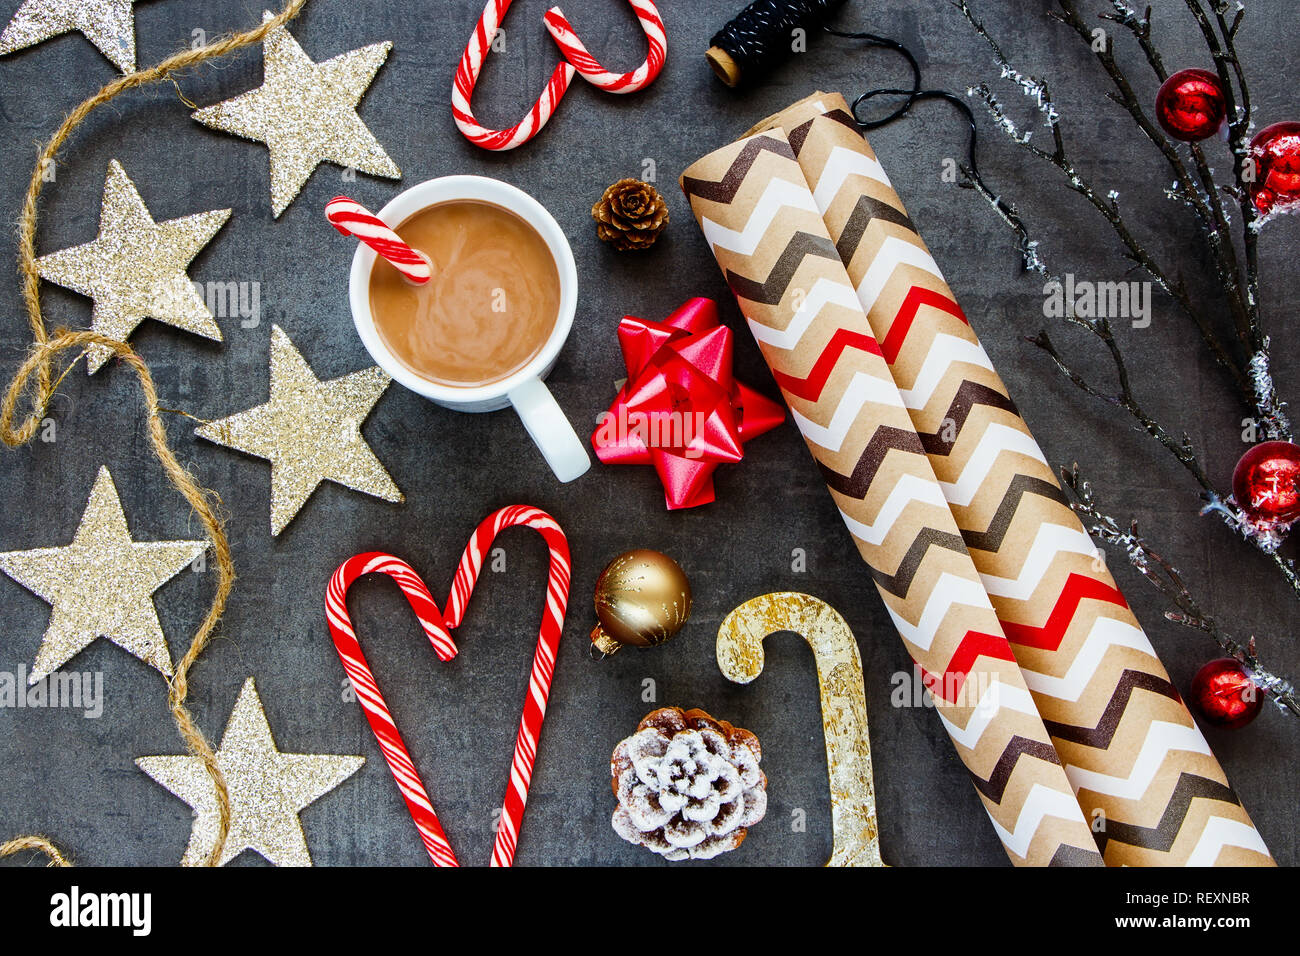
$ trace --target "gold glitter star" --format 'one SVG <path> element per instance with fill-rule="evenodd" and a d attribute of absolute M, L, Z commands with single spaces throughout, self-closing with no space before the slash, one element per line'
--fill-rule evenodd
<path fill-rule="evenodd" d="M 363 756 L 288 754 L 278 750 L 252 677 L 246 680 L 228 722 L 216 758 L 228 787 L 232 823 L 219 865 L 224 865 L 249 848 L 278 866 L 312 866 L 298 813 L 355 773 L 366 762 Z M 188 754 L 139 757 L 135 762 L 150 777 L 193 808 L 195 816 L 191 837 L 181 865 L 194 865 L 206 859 L 216 841 L 218 814 L 215 786 L 199 758 Z"/>
<path fill-rule="evenodd" d="M 261 87 L 191 114 L 203 125 L 266 144 L 270 151 L 271 194 L 274 217 L 278 217 L 297 195 L 320 162 L 327 161 L 378 176 L 401 178 L 401 172 L 360 118 L 355 109 L 392 48 L 391 42 L 377 43 L 338 56 L 318 64 L 312 61 L 286 28 L 278 26 L 264 40 L 264 82 Z"/>
<path fill-rule="evenodd" d="M 360 432 L 361 425 L 392 380 L 377 366 L 323 382 L 319 380 L 279 325 L 272 327 L 270 362 L 270 400 L 264 404 L 197 428 L 195 433 L 206 440 L 271 461 L 271 531 L 276 536 L 291 521 L 322 480 L 329 480 L 390 502 L 403 502 L 403 496 Z"/>
<path fill-rule="evenodd" d="M 133 9 L 133 0 L 26 0 L 0 36 L 0 55 L 35 45 L 55 36 L 72 31 L 79 31 L 89 40 L 123 73 L 134 72 L 136 67 Z"/>
<path fill-rule="evenodd" d="M 210 211 L 160 223 L 155 222 L 123 167 L 114 159 L 110 164 L 103 194 L 99 233 L 94 241 L 41 257 L 35 264 L 42 278 L 94 298 L 92 330 L 122 343 L 148 317 L 220 342 L 223 333 L 185 271 L 190 263 L 230 218 L 231 209 Z M 88 348 L 87 365 L 92 375 L 114 354 L 109 348 L 96 345 Z"/>
<path fill-rule="evenodd" d="M 136 542 L 131 538 L 121 503 L 108 469 L 101 466 L 78 530 L 71 545 L 0 554 L 0 570 L 53 605 L 50 620 L 28 681 L 33 684 L 58 669 L 97 638 L 104 637 L 170 677 L 172 673 L 170 653 L 151 597 L 152 593 L 186 567 L 209 546 L 207 541 Z"/>

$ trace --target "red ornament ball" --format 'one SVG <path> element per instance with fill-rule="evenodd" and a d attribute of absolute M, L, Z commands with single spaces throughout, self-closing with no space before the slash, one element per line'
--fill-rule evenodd
<path fill-rule="evenodd" d="M 1279 523 L 1289 523 L 1300 518 L 1300 446 L 1286 441 L 1267 441 L 1254 446 L 1242 456 L 1234 471 L 1232 482 L 1234 495 L 1239 506 L 1253 519 Z"/>
<path fill-rule="evenodd" d="M 1263 703 L 1263 693 L 1245 671 L 1239 662 L 1229 657 L 1209 661 L 1194 676 L 1191 687 L 1192 700 L 1204 719 L 1212 725 L 1227 729 L 1238 729 L 1248 724 L 1258 715 Z"/>
<path fill-rule="evenodd" d="M 1255 135 L 1251 142 L 1251 153 L 1255 163 L 1254 180 L 1250 183 L 1252 199 L 1260 214 L 1267 214 L 1279 208 L 1286 209 L 1300 204 L 1300 122 L 1290 121 L 1272 124 Z"/>
<path fill-rule="evenodd" d="M 1161 85 L 1156 98 L 1156 118 L 1167 134 L 1176 139 L 1187 142 L 1199 141 L 1214 135 L 1223 127 L 1227 109 L 1224 89 L 1217 74 L 1201 69 L 1184 69 L 1173 74 Z"/>

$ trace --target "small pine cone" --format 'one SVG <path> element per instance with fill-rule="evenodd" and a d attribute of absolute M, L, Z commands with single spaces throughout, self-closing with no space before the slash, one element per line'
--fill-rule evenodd
<path fill-rule="evenodd" d="M 749 828 L 763 818 L 767 807 L 766 778 L 760 768 L 761 748 L 755 734 L 714 719 L 699 709 L 662 708 L 647 715 L 640 723 L 635 734 L 618 743 L 611 761 L 612 784 L 618 803 L 611 822 L 616 833 L 629 842 L 646 847 L 670 860 L 708 859 L 739 847 Z"/>
<path fill-rule="evenodd" d="M 621 251 L 649 249 L 669 223 L 669 212 L 666 202 L 653 186 L 640 180 L 628 178 L 620 180 L 608 188 L 592 209 L 592 217 L 596 221 L 598 237 Z"/>

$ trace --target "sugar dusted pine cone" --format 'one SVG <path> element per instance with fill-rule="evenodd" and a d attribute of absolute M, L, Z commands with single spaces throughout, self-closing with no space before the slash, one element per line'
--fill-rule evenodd
<path fill-rule="evenodd" d="M 767 807 L 766 778 L 760 768 L 761 747 L 755 734 L 714 719 L 699 709 L 661 708 L 644 717 L 634 735 L 621 741 L 614 750 L 611 765 L 613 791 L 619 801 L 611 822 L 616 833 L 629 842 L 647 847 L 669 860 L 708 859 L 739 847 L 747 834 L 747 828 L 762 820 Z"/>
<path fill-rule="evenodd" d="M 629 178 L 620 180 L 608 188 L 592 209 L 592 215 L 597 224 L 598 237 L 621 251 L 646 249 L 653 245 L 670 220 L 666 202 L 653 186 L 640 180 Z"/>

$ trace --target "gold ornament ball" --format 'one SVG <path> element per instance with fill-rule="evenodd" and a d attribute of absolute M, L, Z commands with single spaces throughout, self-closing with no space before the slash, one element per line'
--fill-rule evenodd
<path fill-rule="evenodd" d="M 596 584 L 594 604 L 599 624 L 591 634 L 592 646 L 605 655 L 613 654 L 623 646 L 652 647 L 665 643 L 677 633 L 689 617 L 692 604 L 691 588 L 685 573 L 671 557 L 654 550 L 638 549 L 620 555 L 603 570 Z"/>

